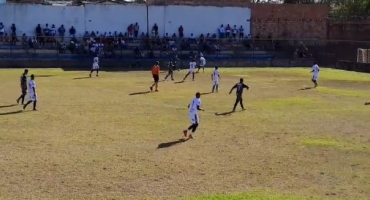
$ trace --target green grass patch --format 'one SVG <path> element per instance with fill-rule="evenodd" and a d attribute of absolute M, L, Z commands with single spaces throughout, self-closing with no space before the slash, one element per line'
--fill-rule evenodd
<path fill-rule="evenodd" d="M 309 200 L 307 199 L 316 200 L 320 200 L 320 198 L 306 198 L 294 196 L 291 196 L 276 194 L 268 192 L 253 192 L 249 193 L 229 194 L 212 195 L 197 197 L 189 198 L 185 200 Z"/>
<path fill-rule="evenodd" d="M 366 91 L 352 90 L 335 89 L 331 88 L 323 87 L 319 87 L 314 90 L 316 91 L 325 94 L 333 95 L 337 96 L 350 97 L 370 97 L 370 93 Z"/>
<path fill-rule="evenodd" d="M 340 150 L 349 151 L 355 151 L 368 152 L 370 151 L 370 147 L 362 146 L 358 146 L 344 142 L 334 141 L 335 140 L 321 139 L 305 139 L 307 140 L 303 140 L 302 143 L 304 146 L 313 147 L 323 147 L 332 148 Z"/>
<path fill-rule="evenodd" d="M 311 106 L 318 105 L 319 101 L 318 99 L 301 97 L 291 97 L 289 98 L 285 98 L 273 99 L 255 102 L 253 104 L 258 107 L 270 109 L 280 109 L 284 108 L 285 109 L 288 107 L 292 108 L 295 107 L 300 106 L 298 107 Z"/>

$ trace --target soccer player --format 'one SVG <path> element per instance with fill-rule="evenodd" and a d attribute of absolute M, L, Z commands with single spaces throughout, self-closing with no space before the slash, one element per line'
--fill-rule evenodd
<path fill-rule="evenodd" d="M 195 76 L 195 72 L 196 64 L 195 59 L 191 59 L 193 60 L 189 63 L 189 71 L 183 79 L 184 82 L 186 78 L 191 74 L 192 74 L 192 80 L 194 81 Z"/>
<path fill-rule="evenodd" d="M 90 76 L 89 74 L 90 78 L 92 74 L 95 70 L 96 71 L 96 75 L 98 78 L 99 74 L 99 58 L 97 54 L 96 55 L 93 59 L 93 63 L 92 68 L 90 72 Z"/>
<path fill-rule="evenodd" d="M 156 61 L 155 65 L 153 65 L 152 70 L 152 74 L 154 81 L 153 85 L 150 88 L 151 91 L 153 91 L 153 87 L 155 86 L 155 91 L 158 92 L 158 87 L 159 77 L 160 69 L 159 65 L 159 61 Z"/>
<path fill-rule="evenodd" d="M 233 112 L 235 112 L 236 107 L 239 102 L 241 107 L 244 111 L 245 109 L 243 105 L 243 101 L 242 96 L 244 88 L 247 88 L 245 89 L 249 90 L 249 86 L 245 85 L 243 82 L 243 78 L 240 78 L 240 82 L 234 85 L 231 89 L 229 93 L 230 95 L 235 88 L 236 90 L 236 100 L 233 108 Z"/>
<path fill-rule="evenodd" d="M 315 89 L 318 85 L 317 81 L 319 74 L 320 69 L 318 65 L 317 66 L 317 62 L 314 62 L 314 65 L 313 65 L 311 73 L 313 73 L 312 79 L 312 83 L 313 82 L 315 86 L 314 85 Z"/>
<path fill-rule="evenodd" d="M 192 100 L 188 106 L 189 110 L 189 115 L 191 123 L 191 124 L 188 128 L 188 129 L 183 131 L 185 137 L 187 138 L 194 139 L 195 137 L 195 132 L 199 124 L 199 120 L 198 111 L 204 111 L 204 110 L 200 108 L 201 102 L 200 97 L 201 95 L 198 91 L 196 94 L 196 97 Z M 190 131 L 190 129 L 192 133 L 188 136 L 188 131 Z"/>
<path fill-rule="evenodd" d="M 167 80 L 168 77 L 171 76 L 171 80 L 174 81 L 173 74 L 174 69 L 175 71 L 175 65 L 174 61 L 171 60 L 168 64 L 167 67 L 168 65 L 168 73 L 164 79 L 164 81 Z"/>
<path fill-rule="evenodd" d="M 23 106 L 23 109 L 27 109 L 26 108 L 29 104 L 33 102 L 33 110 L 36 111 L 37 96 L 36 89 L 35 76 L 33 74 L 29 77 L 31 77 L 31 79 L 28 83 L 29 95 L 30 100 Z"/>
<path fill-rule="evenodd" d="M 204 55 L 201 55 L 200 60 L 200 65 L 199 65 L 197 73 L 199 72 L 202 67 L 203 70 L 203 74 L 204 72 L 205 65 L 206 63 L 206 59 L 202 56 Z"/>
<path fill-rule="evenodd" d="M 21 94 L 19 98 L 17 100 L 18 105 L 19 103 L 20 99 L 23 106 L 24 102 L 24 100 L 27 93 L 27 79 L 28 69 L 25 69 L 23 74 L 22 74 L 20 78 Z"/>
<path fill-rule="evenodd" d="M 211 76 L 213 83 L 212 94 L 215 90 L 215 88 L 217 93 L 218 91 L 218 86 L 220 77 L 218 69 L 218 67 L 216 66 L 214 71 Z"/>

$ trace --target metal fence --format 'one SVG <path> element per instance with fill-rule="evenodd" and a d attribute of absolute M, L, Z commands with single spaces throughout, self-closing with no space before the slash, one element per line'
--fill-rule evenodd
<path fill-rule="evenodd" d="M 91 56 L 97 54 L 104 59 L 117 60 L 158 59 L 167 59 L 176 58 L 182 60 L 186 60 L 201 53 L 209 59 L 231 59 L 254 60 L 281 59 L 303 59 L 308 58 L 317 60 L 321 65 L 328 66 L 334 66 L 338 60 L 344 60 L 352 62 L 357 62 L 357 48 L 370 49 L 370 42 L 364 41 L 326 40 L 309 40 L 287 39 L 259 38 L 243 39 L 235 38 L 178 38 L 174 39 L 170 38 L 136 38 L 114 37 L 96 37 L 92 39 L 89 37 L 82 38 L 68 37 L 2 37 L 0 40 L 0 59 L 17 60 L 21 59 L 36 60 L 46 59 L 51 60 L 86 59 L 91 59 Z"/>

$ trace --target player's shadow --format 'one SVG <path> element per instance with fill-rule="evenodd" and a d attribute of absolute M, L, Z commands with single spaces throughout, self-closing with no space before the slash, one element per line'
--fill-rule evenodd
<path fill-rule="evenodd" d="M 24 111 L 21 110 L 17 110 L 19 111 L 12 111 L 8 112 L 0 113 L 0 116 L 5 115 L 9 115 L 22 113 Z"/>
<path fill-rule="evenodd" d="M 150 93 L 150 91 L 146 91 L 144 92 L 137 92 L 128 94 L 131 96 L 136 95 L 138 95 L 146 94 Z"/>
<path fill-rule="evenodd" d="M 183 143 L 189 140 L 186 139 L 180 139 L 175 141 L 164 143 L 162 143 L 158 145 L 157 149 L 168 148 L 178 144 L 179 144 Z"/>
<path fill-rule="evenodd" d="M 88 76 L 84 77 L 77 77 L 72 79 L 75 80 L 85 79 L 92 78 Z"/>
<path fill-rule="evenodd" d="M 201 95 L 205 95 L 212 94 L 212 92 L 207 92 L 203 93 L 200 93 Z"/>
<path fill-rule="evenodd" d="M 52 77 L 56 75 L 35 75 L 35 77 L 41 78 Z"/>
<path fill-rule="evenodd" d="M 314 87 L 306 87 L 299 89 L 300 90 L 308 90 L 316 88 Z"/>
<path fill-rule="evenodd" d="M 184 83 L 186 81 L 178 81 L 173 83 L 176 83 L 174 84 Z"/>
<path fill-rule="evenodd" d="M 240 110 L 236 111 L 229 111 L 221 113 L 215 113 L 216 116 L 229 116 L 234 113 L 239 112 L 246 111 L 244 110 Z"/>
<path fill-rule="evenodd" d="M 365 102 L 364 106 L 365 105 L 370 105 L 370 102 Z"/>
<path fill-rule="evenodd" d="M 6 105 L 0 106 L 0 108 L 4 108 L 13 107 L 19 104 L 9 104 L 11 105 Z"/>

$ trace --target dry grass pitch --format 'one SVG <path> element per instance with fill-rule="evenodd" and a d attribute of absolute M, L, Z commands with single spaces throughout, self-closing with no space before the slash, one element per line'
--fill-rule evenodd
<path fill-rule="evenodd" d="M 189 126 L 187 105 L 197 92 L 207 93 L 211 90 L 210 69 L 203 73 L 197 74 L 195 82 L 188 81 L 184 83 L 160 82 L 159 93 L 146 93 L 152 80 L 149 72 L 102 72 L 99 78 L 77 78 L 86 76 L 89 72 L 65 72 L 53 69 L 31 69 L 29 74 L 35 74 L 38 92 L 38 111 L 22 111 L 21 105 L 13 105 L 19 94 L 19 77 L 23 70 L 0 70 L 1 85 L 0 118 L 0 199 L 157 199 L 292 199 L 315 198 L 370 199 L 370 105 L 365 107 L 364 102 L 370 101 L 370 74 L 365 74 L 325 69 L 321 70 L 319 87 L 315 89 L 299 90 L 311 86 L 309 69 L 221 69 L 220 92 L 216 94 L 209 94 L 201 96 L 204 112 L 200 112 L 201 122 L 196 139 L 185 142 L 175 142 L 182 138 L 182 130 Z M 220 115 L 231 110 L 236 96 L 227 94 L 240 77 L 252 88 L 243 95 L 247 111 Z M 175 72 L 175 79 L 180 80 L 186 72 Z M 158 145 L 167 147 L 157 149 Z M 145 93 L 135 95 L 130 93 Z M 234 194 L 229 196 L 221 194 Z"/>

